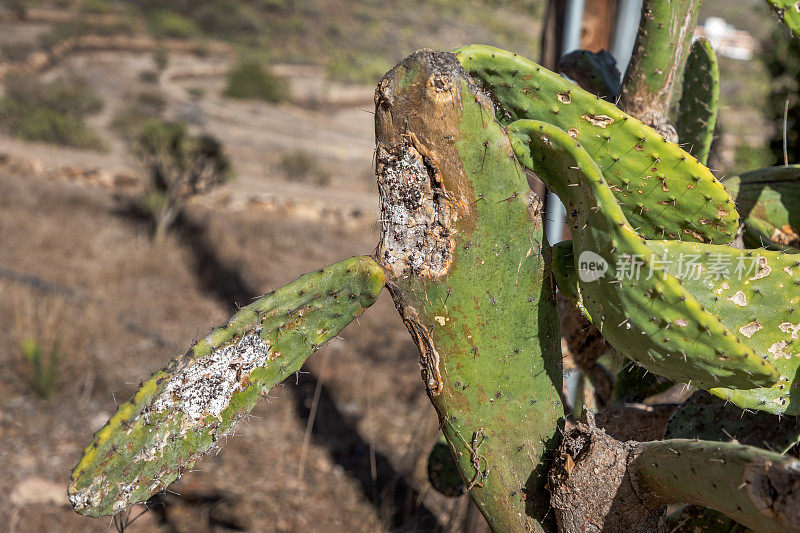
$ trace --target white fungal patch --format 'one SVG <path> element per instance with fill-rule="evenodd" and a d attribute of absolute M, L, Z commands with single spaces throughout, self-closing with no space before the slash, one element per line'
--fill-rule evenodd
<path fill-rule="evenodd" d="M 763 325 L 757 321 L 753 321 L 739 328 L 740 333 L 750 339 L 754 333 L 762 329 Z"/>
<path fill-rule="evenodd" d="M 728 289 L 730 287 L 727 281 L 723 281 L 723 282 L 719 288 L 714 291 L 719 295 L 721 295 L 723 291 Z"/>
<path fill-rule="evenodd" d="M 745 295 L 741 290 L 737 292 L 732 296 L 727 299 L 738 305 L 743 307 L 747 305 L 747 301 Z"/>
<path fill-rule="evenodd" d="M 771 273 L 772 269 L 769 265 L 767 258 L 763 256 L 758 256 L 758 264 L 759 268 L 755 275 L 748 279 L 753 280 L 761 279 L 767 276 Z"/>
<path fill-rule="evenodd" d="M 687 320 L 683 319 L 679 319 L 674 321 L 675 324 L 680 327 L 684 327 L 688 326 L 689 322 Z"/>
<path fill-rule="evenodd" d="M 773 354 L 774 358 L 778 359 L 782 357 L 788 359 L 791 357 L 789 353 L 784 350 L 789 344 L 785 341 L 780 341 L 775 343 L 768 348 L 769 353 Z"/>
<path fill-rule="evenodd" d="M 450 228 L 452 221 L 446 193 L 438 182 L 434 170 L 427 167 L 421 154 L 408 143 L 390 151 L 379 145 L 378 156 L 379 191 L 381 198 L 381 218 L 382 226 L 379 258 L 384 267 L 391 269 L 397 278 L 411 274 L 436 278 L 446 273 L 452 260 L 454 244 Z"/>
<path fill-rule="evenodd" d="M 610 124 L 614 123 L 614 119 L 606 115 L 602 115 L 588 114 L 581 117 L 594 125 L 602 128 L 606 128 Z"/>
<path fill-rule="evenodd" d="M 242 388 L 241 381 L 257 368 L 266 365 L 270 351 L 269 343 L 260 338 L 260 329 L 243 336 L 238 342 L 219 349 L 204 357 L 194 360 L 170 379 L 161 393 L 153 402 L 152 409 L 155 413 L 174 409 L 183 412 L 190 421 L 195 423 L 208 415 L 219 416 L 228 405 L 233 394 Z"/>
<path fill-rule="evenodd" d="M 786 322 L 779 324 L 779 328 L 782 332 L 787 333 L 791 331 L 791 335 L 792 339 L 798 339 L 798 331 L 800 331 L 800 323 L 796 324 L 792 324 L 791 322 Z"/>
<path fill-rule="evenodd" d="M 787 274 L 791 276 L 793 275 L 793 271 L 789 266 L 785 266 L 783 269 Z"/>

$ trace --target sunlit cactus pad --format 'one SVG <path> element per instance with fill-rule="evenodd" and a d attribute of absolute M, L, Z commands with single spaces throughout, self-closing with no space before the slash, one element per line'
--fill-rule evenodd
<path fill-rule="evenodd" d="M 377 298 L 384 281 L 383 271 L 371 258 L 363 256 L 345 260 L 307 274 L 237 312 L 225 325 L 216 329 L 141 385 L 131 400 L 120 406 L 117 412 L 97 434 L 73 472 L 68 492 L 76 512 L 93 517 L 115 514 L 167 487 L 233 428 L 272 387 L 296 371 L 317 348 L 335 336 Z"/>

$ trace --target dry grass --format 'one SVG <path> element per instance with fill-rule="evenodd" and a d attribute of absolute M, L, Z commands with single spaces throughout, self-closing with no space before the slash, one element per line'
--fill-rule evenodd
<path fill-rule="evenodd" d="M 70 471 L 96 428 L 134 391 L 140 380 L 227 316 L 230 310 L 208 288 L 194 250 L 173 234 L 164 246 L 154 246 L 147 237 L 147 226 L 120 213 L 122 205 L 102 190 L 0 174 L 0 240 L 4 245 L 0 266 L 52 283 L 50 289 L 33 288 L 18 279 L 0 278 L 0 320 L 7 325 L 0 335 L 0 491 L 8 495 L 23 480 L 39 476 L 65 487 Z M 430 529 L 433 519 L 443 527 L 456 527 L 465 511 L 463 501 L 449 501 L 429 490 L 424 472 L 425 459 L 438 429 L 420 380 L 416 352 L 387 295 L 312 358 L 299 380 L 276 388 L 216 456 L 204 459 L 184 480 L 171 487 L 181 496 L 165 495 L 167 530 L 157 524 L 158 513 L 147 513 L 130 527 L 131 531 L 209 531 L 238 525 L 252 531 Z M 188 217 L 210 250 L 231 273 L 242 273 L 241 283 L 254 289 L 254 297 L 316 267 L 356 253 L 370 252 L 376 241 L 374 228 L 354 231 L 337 224 L 314 224 L 263 212 L 223 213 L 193 206 Z M 80 518 L 65 505 L 39 504 L 13 505 L 7 498 L 0 502 L 0 521 L 17 531 L 108 531 L 109 521 Z M 50 401 L 40 400 L 29 387 L 18 345 L 26 336 L 36 336 L 44 346 L 57 339 L 62 352 L 56 388 Z M 302 478 L 297 473 L 317 380 L 323 381 Z M 70 287 L 72 295 L 55 292 L 52 287 Z"/>

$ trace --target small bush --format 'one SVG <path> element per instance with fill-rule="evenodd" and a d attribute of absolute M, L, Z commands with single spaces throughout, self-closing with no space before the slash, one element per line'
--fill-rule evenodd
<path fill-rule="evenodd" d="M 6 84 L 6 96 L 0 99 L 0 127 L 12 135 L 23 139 L 93 149 L 104 149 L 105 145 L 99 136 L 84 123 L 84 116 L 98 112 L 102 107 L 102 101 L 80 80 L 58 81 L 48 85 L 42 84 L 33 78 L 11 78 Z"/>
<path fill-rule="evenodd" d="M 158 37 L 164 37 L 182 39 L 187 39 L 196 36 L 198 32 L 198 28 L 192 20 L 174 12 L 163 10 L 154 12 L 150 17 L 149 24 L 150 33 Z"/>
<path fill-rule="evenodd" d="M 165 70 L 168 65 L 169 61 L 169 51 L 167 47 L 160 44 L 156 49 L 153 54 L 153 60 L 156 67 L 159 72 Z"/>
<path fill-rule="evenodd" d="M 247 61 L 239 64 L 232 69 L 229 74 L 225 94 L 232 98 L 259 99 L 271 102 L 277 102 L 288 99 L 288 89 L 284 81 L 273 74 L 267 66 L 255 61 Z"/>
<path fill-rule="evenodd" d="M 166 100 L 161 93 L 154 91 L 145 91 L 138 94 L 130 105 L 116 114 L 111 123 L 111 128 L 117 132 L 128 141 L 134 140 L 139 134 L 144 124 L 149 120 L 158 118 L 162 116 L 167 104 Z"/>
<path fill-rule="evenodd" d="M 159 72 L 152 70 L 142 70 L 138 76 L 140 81 L 144 83 L 156 84 L 159 80 Z"/>
<path fill-rule="evenodd" d="M 281 158 L 280 165 L 280 169 L 290 181 L 296 181 L 303 182 L 308 181 L 321 186 L 329 185 L 331 176 L 329 171 L 321 166 L 316 158 L 304 151 L 298 150 L 286 154 Z"/>
<path fill-rule="evenodd" d="M 49 399 L 55 388 L 58 360 L 58 351 L 57 344 L 54 344 L 49 357 L 43 356 L 40 344 L 36 340 L 28 339 L 22 343 L 22 348 L 23 354 L 29 366 L 29 382 L 34 391 L 43 399 Z"/>
<path fill-rule="evenodd" d="M 330 79 L 344 82 L 373 84 L 375 79 L 380 79 L 383 75 L 391 66 L 383 58 L 372 55 L 354 52 L 340 52 L 333 54 L 326 67 L 327 74 Z"/>
<path fill-rule="evenodd" d="M 210 135 L 191 135 L 183 123 L 150 119 L 142 125 L 135 141 L 135 151 L 150 171 L 146 192 L 139 204 L 140 208 L 154 220 L 154 240 L 162 241 L 170 227 L 178 217 L 186 203 L 193 197 L 204 194 L 221 185 L 232 177 L 229 161 L 220 142 Z"/>
<path fill-rule="evenodd" d="M 34 43 L 24 42 L 17 43 L 4 43 L 0 48 L 0 60 L 11 62 L 17 62 L 26 60 L 29 55 L 37 49 L 37 47 Z"/>

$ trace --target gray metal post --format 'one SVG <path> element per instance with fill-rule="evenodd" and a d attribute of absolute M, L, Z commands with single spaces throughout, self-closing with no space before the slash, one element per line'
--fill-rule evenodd
<path fill-rule="evenodd" d="M 562 45 L 562 56 L 580 47 L 582 25 L 584 10 L 584 0 L 568 0 L 565 11 L 564 27 Z M 545 231 L 548 242 L 552 244 L 562 241 L 563 229 L 566 217 L 566 212 L 563 205 L 556 195 L 548 190 L 545 207 Z"/>
<path fill-rule="evenodd" d="M 614 35 L 610 52 L 615 59 L 620 73 L 623 78 L 632 54 L 641 16 L 643 0 L 619 0 L 617 7 Z"/>

